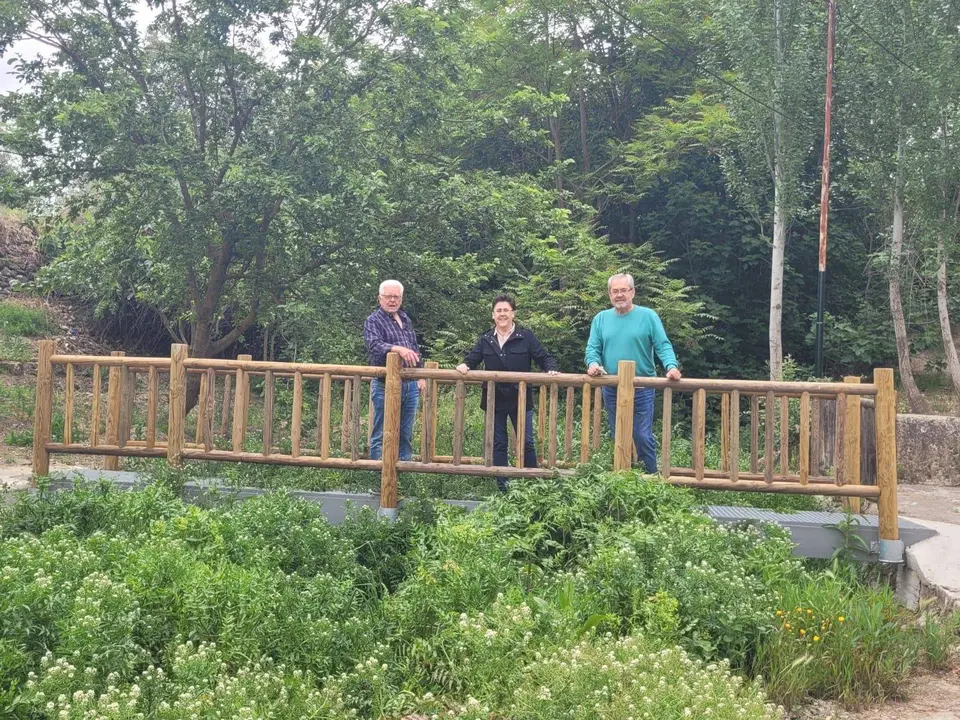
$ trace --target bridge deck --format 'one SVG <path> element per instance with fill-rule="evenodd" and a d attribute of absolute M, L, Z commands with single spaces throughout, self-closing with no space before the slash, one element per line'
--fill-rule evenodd
<path fill-rule="evenodd" d="M 771 510 L 748 507 L 705 506 L 705 513 L 718 522 L 728 524 L 747 522 L 779 524 L 789 530 L 795 543 L 794 555 L 811 558 L 830 558 L 844 543 L 843 533 L 838 528 L 845 518 L 844 512 L 803 511 L 794 513 L 779 513 Z M 346 516 L 348 506 L 368 506 L 374 509 L 379 508 L 379 497 L 373 494 L 330 492 L 292 491 L 293 495 L 320 504 L 325 515 L 330 522 L 338 525 Z M 142 481 L 139 473 L 88 469 L 82 469 L 68 473 L 51 473 L 54 489 L 69 489 L 77 475 L 87 480 L 107 479 L 121 489 L 134 490 Z M 183 496 L 188 502 L 195 501 L 210 493 L 217 493 L 234 498 L 243 499 L 263 494 L 264 490 L 257 488 L 240 488 L 226 487 L 216 479 L 185 482 Z M 850 530 L 862 539 L 869 552 L 856 552 L 857 556 L 866 561 L 876 560 L 878 552 L 878 516 L 857 514 L 855 526 Z M 905 547 L 937 535 L 936 531 L 900 517 L 899 524 L 900 538 Z M 445 501 L 472 511 L 480 503 L 476 501 Z"/>

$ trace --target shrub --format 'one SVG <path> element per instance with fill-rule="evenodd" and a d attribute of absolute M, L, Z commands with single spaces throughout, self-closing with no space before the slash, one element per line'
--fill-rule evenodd
<path fill-rule="evenodd" d="M 586 639 L 571 647 L 561 647 L 532 662 L 523 669 L 519 685 L 502 707 L 491 706 L 483 699 L 471 697 L 450 711 L 450 716 L 466 720 L 479 720 L 501 715 L 516 720 L 553 720 L 560 718 L 623 720 L 630 718 L 661 720 L 710 717 L 722 720 L 770 720 L 781 717 L 779 710 L 768 703 L 758 684 L 744 683 L 723 663 L 705 665 L 691 658 L 680 648 L 662 648 L 638 636 L 615 639 L 608 636 L 598 640 Z M 425 704 L 424 711 L 440 713 L 445 709 L 441 701 Z"/>
<path fill-rule="evenodd" d="M 22 337 L 42 337 L 54 331 L 55 325 L 48 312 L 40 308 L 26 306 L 15 302 L 6 301 L 0 303 L 0 332 L 9 336 Z"/>
<path fill-rule="evenodd" d="M 784 704 L 793 705 L 807 697 L 838 699 L 848 707 L 899 696 L 911 670 L 916 667 L 940 667 L 946 662 L 950 647 L 955 641 L 956 618 L 948 622 L 910 612 L 898 605 L 890 589 L 869 587 L 852 583 L 837 572 L 827 571 L 808 578 L 803 582 L 783 585 L 778 605 L 772 616 L 776 629 L 760 641 L 753 670 L 765 678 L 770 694 Z"/>

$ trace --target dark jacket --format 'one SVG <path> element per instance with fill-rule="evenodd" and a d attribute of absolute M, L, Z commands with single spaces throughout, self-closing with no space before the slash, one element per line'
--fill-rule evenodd
<path fill-rule="evenodd" d="M 482 362 L 486 371 L 530 372 L 534 360 L 543 371 L 554 371 L 558 369 L 556 362 L 553 357 L 543 346 L 532 331 L 516 324 L 514 331 L 501 350 L 497 340 L 495 328 L 483 333 L 478 339 L 473 349 L 467 355 L 464 362 L 470 369 L 477 369 Z M 506 409 L 515 410 L 518 402 L 518 385 L 509 383 L 496 383 L 495 409 Z M 533 397 L 532 388 L 527 388 L 526 407 L 529 410 L 533 408 Z M 486 410 L 487 385 L 483 384 L 481 408 Z"/>

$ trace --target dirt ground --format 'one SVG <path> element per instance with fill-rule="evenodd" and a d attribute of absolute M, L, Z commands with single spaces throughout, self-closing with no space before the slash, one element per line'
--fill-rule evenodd
<path fill-rule="evenodd" d="M 956 669 L 953 673 L 917 677 L 911 684 L 908 691 L 909 697 L 903 701 L 891 701 L 875 707 L 856 712 L 844 711 L 834 703 L 817 701 L 797 710 L 791 717 L 800 720 L 960 720 L 960 675 Z"/>

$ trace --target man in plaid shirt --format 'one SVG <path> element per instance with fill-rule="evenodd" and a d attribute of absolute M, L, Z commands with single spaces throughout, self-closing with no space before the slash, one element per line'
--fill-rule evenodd
<path fill-rule="evenodd" d="M 403 285 L 397 280 L 386 280 L 380 284 L 378 299 L 380 307 L 369 316 L 364 323 L 363 336 L 369 355 L 369 363 L 373 366 L 385 366 L 388 352 L 395 352 L 399 354 L 405 367 L 419 367 L 423 365 L 415 332 L 409 316 L 400 309 L 403 299 Z M 402 382 L 399 460 L 412 460 L 412 436 L 420 396 L 425 384 L 424 380 L 414 381 Z M 382 456 L 382 445 L 385 389 L 383 380 L 375 377 L 371 386 L 374 414 L 370 450 L 370 459 L 379 460 Z"/>

